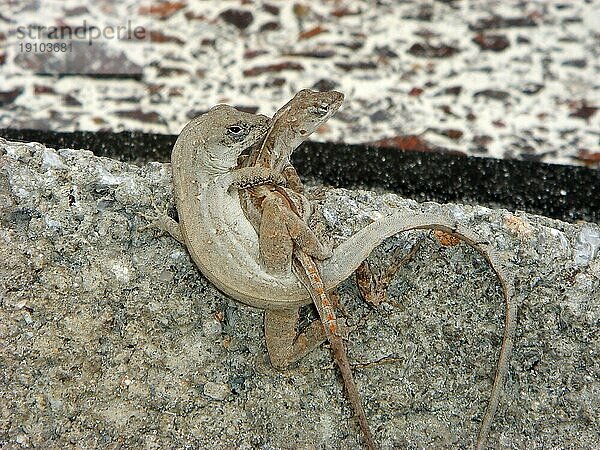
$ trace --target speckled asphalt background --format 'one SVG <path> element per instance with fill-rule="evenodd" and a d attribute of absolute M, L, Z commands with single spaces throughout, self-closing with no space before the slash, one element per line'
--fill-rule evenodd
<path fill-rule="evenodd" d="M 315 140 L 355 143 L 378 142 L 411 149 L 453 151 L 474 155 L 539 160 L 558 163 L 598 165 L 600 132 L 598 68 L 600 2 L 596 0 L 546 1 L 295 1 L 173 1 L 167 2 L 99 1 L 83 5 L 80 1 L 44 2 L 30 0 L 9 3 L 0 15 L 0 127 L 37 128 L 57 130 L 138 130 L 177 134 L 189 119 L 220 101 L 270 115 L 300 88 L 339 89 L 348 98 L 339 113 L 315 136 Z M 144 28 L 142 39 L 92 39 L 92 45 L 87 44 L 91 31 L 81 40 L 66 40 L 73 45 L 71 52 L 28 53 L 20 45 L 63 42 L 39 37 L 35 28 L 31 38 L 18 31 L 34 27 L 69 26 L 73 29 L 83 24 L 90 29 L 123 26 Z"/>

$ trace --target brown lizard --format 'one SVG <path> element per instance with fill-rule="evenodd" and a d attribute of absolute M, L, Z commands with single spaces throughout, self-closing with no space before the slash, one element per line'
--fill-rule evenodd
<path fill-rule="evenodd" d="M 343 101 L 344 95 L 336 91 L 316 92 L 306 89 L 300 91 L 274 115 L 271 126 L 260 147 L 250 154 L 247 163 L 249 167 L 263 167 L 283 172 L 291 189 L 266 185 L 248 189 L 249 195 L 241 191 L 245 212 L 259 233 L 259 246 L 265 269 L 271 273 L 287 273 L 293 260 L 293 270 L 306 287 L 319 313 L 325 336 L 331 345 L 336 363 L 339 367 L 350 402 L 357 417 L 368 448 L 373 449 L 375 445 L 353 375 L 335 313 L 332 300 L 326 291 L 319 269 L 313 257 L 323 260 L 322 246 L 306 222 L 307 212 L 304 208 L 310 202 L 302 196 L 303 186 L 290 161 L 291 152 L 336 112 Z M 293 344 L 297 338 L 295 330 L 297 319 L 297 310 L 288 314 L 289 320 L 286 324 L 283 314 L 278 313 L 276 321 L 271 324 L 271 314 L 265 314 L 265 329 L 271 330 L 266 334 L 267 344 L 273 364 L 278 367 L 295 362 L 301 355 L 296 354 Z M 307 347 L 313 347 L 322 341 L 324 335 L 316 331 L 319 326 L 317 322 L 313 336 L 318 342 L 310 342 Z M 276 341 L 271 341 L 271 336 L 277 336 Z"/>
<path fill-rule="evenodd" d="M 268 128 L 268 118 L 243 113 L 225 105 L 220 105 L 190 122 L 181 133 L 173 149 L 172 164 L 175 199 L 180 223 L 162 216 L 158 225 L 186 246 L 192 258 L 204 275 L 224 293 L 243 303 L 266 310 L 266 325 L 275 324 L 280 317 L 283 324 L 296 324 L 289 316 L 297 313 L 297 308 L 311 302 L 311 297 L 301 282 L 292 273 L 274 276 L 266 271 L 260 262 L 257 233 L 245 217 L 240 204 L 237 188 L 251 187 L 263 183 L 283 183 L 278 174 L 263 168 L 250 167 L 234 170 L 239 156 L 244 149 L 259 141 Z M 326 291 L 331 290 L 352 274 L 373 249 L 390 236 L 413 229 L 438 229 L 458 237 L 473 247 L 483 255 L 499 278 L 506 304 L 505 328 L 501 352 L 491 397 L 478 437 L 478 448 L 482 448 L 491 423 L 506 374 L 513 341 L 517 313 L 512 279 L 506 271 L 501 258 L 488 243 L 484 242 L 474 233 L 464 228 L 460 228 L 449 218 L 423 213 L 397 212 L 371 223 L 333 249 L 333 256 L 321 262 L 321 273 Z M 293 344 L 295 355 L 306 354 L 320 339 L 314 338 L 323 332 L 321 325 L 306 328 Z M 277 337 L 267 325 L 264 334 L 275 343 Z"/>
<path fill-rule="evenodd" d="M 243 163 L 244 167 L 262 167 L 283 174 L 287 181 L 289 188 L 273 185 L 262 185 L 240 191 L 241 202 L 246 215 L 259 234 L 259 247 L 265 269 L 271 273 L 289 273 L 291 266 L 293 245 L 297 245 L 306 253 L 320 260 L 331 256 L 331 251 L 321 244 L 306 223 L 310 213 L 310 203 L 303 194 L 303 185 L 290 161 L 291 152 L 335 113 L 343 101 L 343 94 L 335 91 L 317 92 L 305 89 L 300 91 L 285 105 L 276 112 L 272 120 L 272 124 L 260 146 L 255 149 Z"/>

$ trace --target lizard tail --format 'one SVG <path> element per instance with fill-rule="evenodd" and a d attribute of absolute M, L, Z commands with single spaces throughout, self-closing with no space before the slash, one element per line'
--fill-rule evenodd
<path fill-rule="evenodd" d="M 366 226 L 350 237 L 335 248 L 333 256 L 321 262 L 321 271 L 327 291 L 332 289 L 351 275 L 356 269 L 371 253 L 377 247 L 389 237 L 406 231 L 418 229 L 434 229 L 444 231 L 460 238 L 475 248 L 487 258 L 487 253 L 480 248 L 481 240 L 475 233 L 463 228 L 459 228 L 450 220 L 444 216 L 426 213 L 417 213 L 413 211 L 395 213 L 375 221 Z"/>
<path fill-rule="evenodd" d="M 517 305 L 514 299 L 514 290 L 512 277 L 503 271 L 503 269 L 498 268 L 497 273 L 502 286 L 506 307 L 504 333 L 495 376 L 490 399 L 485 413 L 482 422 L 478 436 L 476 446 L 476 450 L 483 450 L 489 433 L 494 416 L 498 406 L 508 372 L 509 362 L 513 348 L 517 317 Z M 498 271 L 498 270 L 502 270 L 502 277 Z"/>
<path fill-rule="evenodd" d="M 356 415 L 368 449 L 372 450 L 376 448 L 358 390 L 355 382 L 347 355 L 344 343 L 340 334 L 333 304 L 327 293 L 318 268 L 313 259 L 301 250 L 294 249 L 294 267 L 301 280 L 309 292 L 318 311 L 325 330 L 326 335 L 334 354 L 334 359 L 339 367 L 350 402 Z"/>
<path fill-rule="evenodd" d="M 418 229 L 431 229 L 444 231 L 459 238 L 477 250 L 487 261 L 497 276 L 501 285 L 506 306 L 505 311 L 505 323 L 504 334 L 491 395 L 480 429 L 476 446 L 478 450 L 483 449 L 490 430 L 492 421 L 498 405 L 508 370 L 509 359 L 512 352 L 517 316 L 517 306 L 514 297 L 514 284 L 512 276 L 508 274 L 499 255 L 475 233 L 463 227 L 459 227 L 445 216 L 425 213 L 399 212 L 373 222 L 335 248 L 333 256 L 322 262 L 322 272 L 326 289 L 332 289 L 352 274 L 357 267 L 367 258 L 374 249 L 386 239 L 401 232 Z"/>

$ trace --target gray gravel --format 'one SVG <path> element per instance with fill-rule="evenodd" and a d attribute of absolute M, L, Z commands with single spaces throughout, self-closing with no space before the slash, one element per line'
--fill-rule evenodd
<path fill-rule="evenodd" d="M 270 367 L 262 334 L 262 311 L 241 305 L 219 293 L 196 269 L 183 247 L 167 235 L 140 228 L 148 223 L 140 214 L 172 208 L 169 165 L 153 163 L 140 167 L 94 156 L 90 152 L 48 148 L 36 143 L 12 143 L 0 139 L 0 448 L 267 448 L 357 448 L 360 435 L 326 344 L 283 373 Z M 475 206 L 422 204 L 389 194 L 316 188 L 315 228 L 339 241 L 374 219 L 397 209 L 443 211 L 492 241 L 516 275 L 520 310 L 515 348 L 505 393 L 492 430 L 489 443 L 496 448 L 593 448 L 600 440 L 599 376 L 600 228 L 590 223 L 570 224 L 537 216 Z M 472 447 L 488 399 L 501 337 L 504 310 L 499 284 L 481 256 L 467 245 L 445 246 L 426 233 L 424 243 L 414 258 L 402 267 L 386 301 L 376 308 L 361 301 L 352 279 L 342 285 L 342 310 L 349 325 L 355 326 L 347 346 L 374 435 L 383 448 Z M 390 240 L 375 252 L 375 265 L 397 245 L 405 246 L 417 238 L 411 235 Z"/>

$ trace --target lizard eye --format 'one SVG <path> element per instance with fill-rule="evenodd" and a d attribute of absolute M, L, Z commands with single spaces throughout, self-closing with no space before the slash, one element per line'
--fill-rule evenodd
<path fill-rule="evenodd" d="M 321 117 L 325 116 L 328 113 L 329 109 L 329 105 L 325 104 L 321 104 L 315 108 L 315 111 L 318 116 Z"/>
<path fill-rule="evenodd" d="M 227 128 L 227 129 L 231 134 L 238 135 L 243 131 L 242 127 L 241 127 L 237 125 L 233 125 Z"/>

